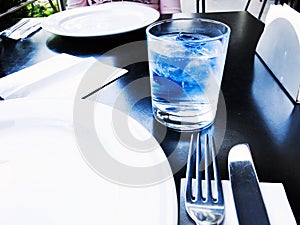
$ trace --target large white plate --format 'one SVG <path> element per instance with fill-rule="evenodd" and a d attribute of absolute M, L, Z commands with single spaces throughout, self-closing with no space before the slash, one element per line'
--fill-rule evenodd
<path fill-rule="evenodd" d="M 86 7 L 82 7 L 70 10 L 63 11 L 52 15 L 46 18 L 42 24 L 42 28 L 52 33 L 63 36 L 82 37 L 91 37 L 112 35 L 135 30 L 146 26 L 157 20 L 159 17 L 159 12 L 156 10 L 139 3 L 129 2 L 109 2 L 111 3 L 106 3 L 95 6 Z"/>
<path fill-rule="evenodd" d="M 72 122 L 72 103 L 62 100 L 35 100 L 21 99 L 0 102 L 0 178 L 1 182 L 0 189 L 0 224 L 11 225 L 21 224 L 40 225 L 62 225 L 66 224 L 79 225 L 97 225 L 101 224 L 110 225 L 120 224 L 125 225 L 151 225 L 160 224 L 177 225 L 177 207 L 176 192 L 173 177 L 157 184 L 144 187 L 132 187 L 120 185 L 111 182 L 95 173 L 82 157 L 74 137 Z M 110 107 L 97 103 L 95 114 L 101 117 L 96 121 L 110 123 L 112 110 Z M 142 138 L 149 138 L 149 133 L 140 125 L 132 119 L 129 120 L 131 132 Z M 107 135 L 106 140 L 113 146 L 118 146 L 120 152 L 128 151 L 126 146 L 121 147 L 111 136 Z M 166 159 L 161 149 L 157 148 L 151 158 Z M 101 129 L 106 130 L 108 134 L 112 132 L 110 127 L 99 124 Z"/>

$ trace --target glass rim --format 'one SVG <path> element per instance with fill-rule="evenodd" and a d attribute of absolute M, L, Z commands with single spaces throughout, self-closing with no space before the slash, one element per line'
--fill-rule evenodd
<path fill-rule="evenodd" d="M 185 20 L 196 21 L 200 21 L 207 22 L 213 24 L 217 24 L 225 27 L 227 30 L 225 33 L 211 37 L 204 38 L 199 40 L 193 40 L 192 42 L 196 42 L 213 41 L 221 38 L 222 37 L 229 35 L 231 32 L 231 31 L 230 27 L 226 24 L 222 22 L 216 20 L 205 18 L 173 18 L 175 19 L 169 18 L 171 19 L 166 19 L 157 21 L 149 25 L 146 29 L 146 35 L 149 36 L 154 39 L 158 40 L 162 40 L 166 41 L 165 39 L 158 36 L 153 35 L 155 34 L 150 33 L 150 29 L 151 29 L 156 26 L 165 23 L 169 23 L 175 21 L 181 21 Z M 191 42 L 190 40 L 188 41 Z M 184 42 L 183 40 L 182 42 Z"/>

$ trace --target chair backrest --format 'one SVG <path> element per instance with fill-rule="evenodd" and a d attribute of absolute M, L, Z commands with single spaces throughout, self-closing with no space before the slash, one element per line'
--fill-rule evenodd
<path fill-rule="evenodd" d="M 262 3 L 261 8 L 259 12 L 258 19 L 261 19 L 263 13 L 267 2 L 267 0 L 260 0 Z M 247 2 L 244 10 L 247 11 L 248 11 L 249 5 L 250 7 L 251 0 L 248 0 Z"/>
<path fill-rule="evenodd" d="M 195 0 L 196 2 L 196 13 L 199 13 L 200 11 L 200 1 L 201 1 L 202 5 L 201 3 L 202 13 L 205 13 L 205 4 L 206 6 L 205 1 L 206 0 Z"/>
<path fill-rule="evenodd" d="M 66 0 L 57 0 L 58 8 L 59 6 L 59 11 L 62 11 L 66 9 Z"/>

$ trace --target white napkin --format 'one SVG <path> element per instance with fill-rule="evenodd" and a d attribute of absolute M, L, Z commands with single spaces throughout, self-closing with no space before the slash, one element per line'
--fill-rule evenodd
<path fill-rule="evenodd" d="M 126 73 L 128 71 L 104 64 L 92 57 L 86 58 L 80 58 L 65 54 L 60 54 L 49 59 L 9 75 L 0 79 L 0 96 L 5 99 L 19 98 L 24 97 L 74 97 L 80 86 L 81 97 L 83 97 L 91 92 L 96 90 L 102 86 Z M 83 78 L 85 82 L 84 86 L 80 84 Z"/>
<path fill-rule="evenodd" d="M 261 182 L 260 185 L 261 191 L 265 204 L 268 214 L 271 225 L 281 225 L 285 224 L 292 225 L 297 225 L 297 224 L 288 201 L 283 185 L 280 183 L 267 183 Z M 239 225 L 235 208 L 233 196 L 230 181 L 226 180 L 223 180 L 222 183 L 225 205 L 225 217 L 223 225 Z M 184 206 L 184 195 L 185 179 L 182 179 L 181 182 L 180 217 L 186 217 Z"/>

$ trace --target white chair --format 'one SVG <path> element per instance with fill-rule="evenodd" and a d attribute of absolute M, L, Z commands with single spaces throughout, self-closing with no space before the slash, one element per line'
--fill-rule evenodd
<path fill-rule="evenodd" d="M 267 1 L 268 0 L 263 0 L 263 1 L 262 4 L 258 17 L 258 19 L 261 19 L 261 17 L 265 8 Z M 248 0 L 246 6 L 245 7 L 245 11 L 249 11 L 248 10 L 251 0 Z M 262 1 L 262 0 L 259 0 L 261 1 Z"/>
<path fill-rule="evenodd" d="M 205 0 L 200 0 L 196 0 L 196 12 L 199 13 L 200 11 L 200 1 L 202 2 L 201 6 L 202 10 L 202 13 L 205 13 Z"/>
<path fill-rule="evenodd" d="M 57 0 L 58 8 L 59 6 L 59 11 L 62 11 L 66 9 L 66 1 L 64 0 Z"/>

